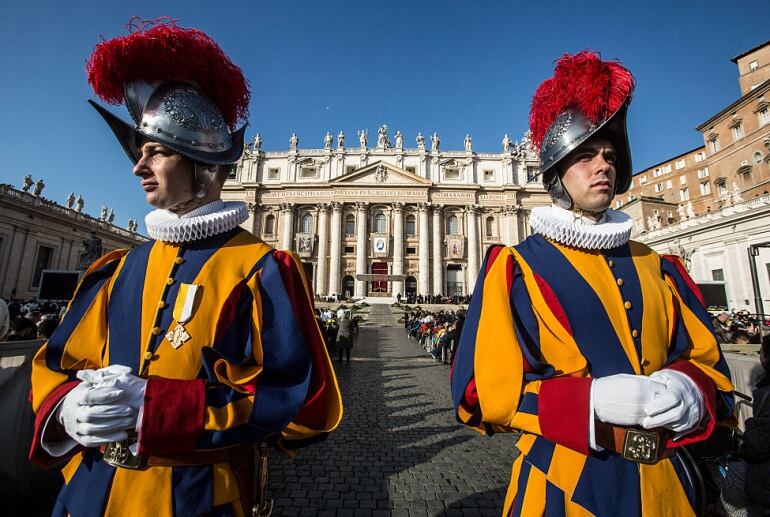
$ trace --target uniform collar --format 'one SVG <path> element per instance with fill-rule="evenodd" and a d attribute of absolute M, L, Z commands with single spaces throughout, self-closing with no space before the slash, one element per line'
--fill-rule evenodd
<path fill-rule="evenodd" d="M 248 211 L 244 202 L 225 202 L 218 200 L 206 204 L 181 216 L 175 214 L 167 210 L 157 209 L 147 215 L 145 221 L 149 235 L 152 239 L 172 243 L 190 242 L 220 234 L 231 230 L 248 219 Z"/>
<path fill-rule="evenodd" d="M 590 250 L 614 248 L 626 244 L 629 240 L 633 224 L 632 219 L 625 213 L 609 209 L 604 214 L 598 222 L 551 204 L 551 206 L 532 208 L 530 223 L 533 232 L 565 245 Z"/>

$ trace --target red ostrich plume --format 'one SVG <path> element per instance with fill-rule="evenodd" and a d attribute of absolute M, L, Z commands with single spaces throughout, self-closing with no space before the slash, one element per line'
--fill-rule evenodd
<path fill-rule="evenodd" d="M 544 81 L 536 91 L 532 101 L 529 121 L 533 144 L 539 149 L 546 132 L 559 114 L 569 108 L 580 110 L 593 124 L 605 120 L 619 109 L 634 89 L 635 81 L 629 70 L 617 61 L 602 61 L 598 53 L 585 50 L 573 55 L 565 54 L 557 61 L 553 77 Z"/>
<path fill-rule="evenodd" d="M 247 121 L 250 96 L 249 86 L 240 68 L 234 64 L 214 40 L 200 30 L 177 27 L 174 20 L 166 17 L 147 22 L 134 16 L 128 23 L 129 34 L 99 43 L 95 48 L 86 65 L 89 83 L 98 97 L 109 104 L 121 104 L 124 100 L 124 83 L 131 81 L 162 82 L 181 81 L 197 85 L 218 107 L 230 129 L 234 131 L 237 121 Z"/>

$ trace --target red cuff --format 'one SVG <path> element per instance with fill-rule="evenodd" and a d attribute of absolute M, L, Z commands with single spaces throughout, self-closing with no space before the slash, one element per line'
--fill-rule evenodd
<path fill-rule="evenodd" d="M 591 378 L 561 377 L 542 381 L 538 397 L 538 416 L 542 437 L 586 455 L 589 453 L 589 423 Z"/>
<path fill-rule="evenodd" d="M 142 421 L 139 436 L 139 454 L 152 454 L 186 452 L 196 450 L 198 438 L 203 430 L 205 407 L 205 386 L 203 380 L 175 380 L 157 377 L 150 377 L 147 383 L 145 392 Z"/>
<path fill-rule="evenodd" d="M 58 387 L 50 394 L 45 398 L 36 415 L 34 425 L 34 431 L 29 453 L 29 459 L 34 462 L 43 465 L 49 465 L 58 462 L 75 454 L 81 450 L 79 446 L 74 448 L 65 455 L 60 457 L 53 457 L 46 452 L 41 445 L 42 439 L 42 435 L 45 425 L 52 413 L 64 397 L 82 381 L 68 381 Z"/>
<path fill-rule="evenodd" d="M 716 424 L 716 419 L 717 389 L 713 380 L 699 368 L 690 362 L 685 360 L 681 360 L 668 365 L 665 369 L 675 370 L 688 376 L 696 385 L 700 391 L 704 402 L 704 406 L 707 414 L 702 418 L 701 425 L 684 437 L 677 440 L 669 439 L 667 443 L 667 447 L 672 448 L 678 447 L 706 440 L 710 437 Z"/>

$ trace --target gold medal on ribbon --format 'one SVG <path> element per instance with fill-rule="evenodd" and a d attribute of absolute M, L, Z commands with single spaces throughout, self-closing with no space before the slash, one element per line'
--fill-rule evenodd
<path fill-rule="evenodd" d="M 192 337 L 183 325 L 191 318 L 196 302 L 196 298 L 200 290 L 198 285 L 190 284 L 181 284 L 176 299 L 173 311 L 173 319 L 177 322 L 177 326 L 168 332 L 165 337 L 172 345 L 176 350 Z"/>

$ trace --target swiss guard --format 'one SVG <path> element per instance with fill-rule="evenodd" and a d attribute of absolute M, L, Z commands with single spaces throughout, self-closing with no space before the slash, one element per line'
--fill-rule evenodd
<path fill-rule="evenodd" d="M 531 104 L 530 126 L 533 142 L 539 150 L 543 180 L 554 204 L 531 211 L 532 235 L 515 247 L 494 246 L 487 252 L 468 313 L 452 375 L 452 391 L 457 419 L 484 433 L 521 432 L 503 515 L 688 516 L 696 513 L 696 475 L 686 461 L 682 446 L 708 439 L 718 421 L 728 418 L 733 408 L 731 379 L 698 289 L 677 257 L 659 255 L 645 245 L 629 240 L 633 221 L 625 214 L 609 208 L 614 197 L 630 189 L 632 169 L 625 119 L 635 82 L 630 72 L 618 62 L 604 61 L 595 53 L 585 51 L 558 59 L 553 77 L 540 84 Z"/>
<path fill-rule="evenodd" d="M 152 23 L 134 22 L 128 35 L 101 42 L 87 61 L 88 80 L 96 95 L 109 104 L 125 103 L 132 120 L 129 124 L 92 101 L 134 164 L 133 170 L 154 209 L 145 219 L 151 241 L 134 249 L 113 251 L 97 260 L 85 274 L 58 329 L 35 356 L 32 372 L 32 404 L 37 417 L 30 458 L 42 464 L 69 459 L 62 471 L 65 481 L 53 513 L 58 516 L 128 515 L 137 516 L 249 515 L 267 511 L 263 490 L 267 446 L 290 452 L 321 439 L 340 424 L 342 408 L 338 385 L 314 315 L 313 299 L 303 267 L 295 254 L 274 249 L 238 226 L 248 218 L 245 203 L 221 201 L 220 191 L 229 171 L 244 151 L 244 126 L 236 130 L 236 124 L 246 119 L 250 92 L 242 72 L 210 37 L 199 30 L 182 28 L 167 19 Z"/>

